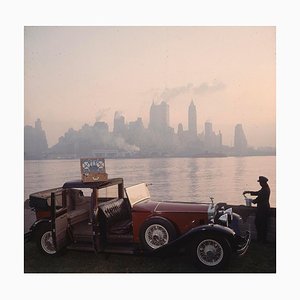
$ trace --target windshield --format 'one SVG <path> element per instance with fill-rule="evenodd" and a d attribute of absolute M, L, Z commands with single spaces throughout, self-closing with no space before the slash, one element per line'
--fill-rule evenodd
<path fill-rule="evenodd" d="M 118 189 L 118 185 L 116 184 L 105 188 L 103 188 L 98 190 L 98 198 L 109 199 L 118 198 L 119 194 Z"/>
<path fill-rule="evenodd" d="M 131 204 L 132 205 L 139 201 L 144 200 L 150 198 L 150 194 L 147 186 L 145 183 L 141 183 L 130 187 L 125 188 L 128 198 Z"/>

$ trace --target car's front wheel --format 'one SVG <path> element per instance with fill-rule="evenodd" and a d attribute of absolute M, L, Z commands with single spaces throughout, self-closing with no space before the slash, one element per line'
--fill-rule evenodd
<path fill-rule="evenodd" d="M 228 265 L 231 255 L 231 248 L 229 243 L 226 238 L 211 234 L 206 234 L 205 236 L 197 237 L 191 245 L 191 254 L 194 261 L 198 267 L 204 270 L 216 271 L 224 269 Z"/>
<path fill-rule="evenodd" d="M 55 255 L 57 252 L 53 241 L 52 232 L 50 226 L 47 224 L 42 224 L 38 229 L 36 236 L 36 242 L 39 249 L 43 254 L 51 256 L 51 255 Z"/>
<path fill-rule="evenodd" d="M 175 239 L 177 235 L 176 230 L 173 224 L 167 220 L 163 218 L 154 217 L 146 221 L 142 226 L 140 232 L 140 238 L 144 249 L 149 250 L 154 250 L 163 246 L 167 244 L 171 241 Z"/>

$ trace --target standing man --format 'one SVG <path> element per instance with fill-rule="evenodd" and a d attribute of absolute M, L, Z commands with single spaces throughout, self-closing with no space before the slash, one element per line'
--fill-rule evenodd
<path fill-rule="evenodd" d="M 256 199 L 252 200 L 252 203 L 257 205 L 255 221 L 256 230 L 257 234 L 257 241 L 265 243 L 267 240 L 267 229 L 268 221 L 270 206 L 269 201 L 270 193 L 270 189 L 268 184 L 268 180 L 267 178 L 263 176 L 259 176 L 259 177 L 258 181 L 261 187 L 262 188 L 258 191 L 244 191 L 243 194 L 249 194 L 252 196 L 257 196 Z"/>

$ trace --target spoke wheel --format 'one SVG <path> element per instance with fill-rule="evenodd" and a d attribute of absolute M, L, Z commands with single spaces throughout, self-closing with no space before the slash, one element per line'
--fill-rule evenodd
<path fill-rule="evenodd" d="M 212 271 L 216 271 L 221 270 L 226 268 L 230 260 L 232 250 L 228 241 L 226 238 L 219 235 L 215 235 L 212 233 L 202 236 L 198 236 L 191 244 L 191 255 L 194 261 L 199 268 L 205 270 Z"/>
<path fill-rule="evenodd" d="M 57 254 L 53 239 L 52 234 L 51 228 L 49 224 L 41 224 L 36 233 L 35 240 L 36 238 L 36 243 L 41 253 L 49 256 L 53 256 Z"/>
<path fill-rule="evenodd" d="M 53 242 L 52 233 L 51 231 L 46 231 L 41 237 L 41 246 L 44 252 L 50 255 L 52 255 L 56 253 L 55 247 Z"/>
<path fill-rule="evenodd" d="M 154 225 L 150 225 L 146 230 L 145 234 L 145 238 L 146 242 L 151 248 L 156 249 L 168 243 L 169 241 L 169 236 L 168 232 L 166 228 L 159 224 L 152 224 Z"/>
<path fill-rule="evenodd" d="M 160 217 L 154 217 L 149 219 L 141 226 L 140 235 L 140 240 L 144 249 L 150 251 L 157 249 L 167 244 L 176 238 L 177 234 L 174 226 L 171 222 L 164 218 Z"/>
<path fill-rule="evenodd" d="M 224 252 L 222 246 L 215 240 L 210 239 L 206 239 L 199 243 L 199 244 L 197 248 L 197 255 L 199 260 L 204 264 L 208 266 L 215 266 L 219 264 L 222 260 L 224 255 Z"/>

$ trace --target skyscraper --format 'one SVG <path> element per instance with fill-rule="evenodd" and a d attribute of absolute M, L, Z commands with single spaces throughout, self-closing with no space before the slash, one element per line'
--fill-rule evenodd
<path fill-rule="evenodd" d="M 213 148 L 213 135 L 212 123 L 207 121 L 205 123 L 204 140 L 205 148 L 208 152 L 209 151 Z"/>
<path fill-rule="evenodd" d="M 45 131 L 42 128 L 41 120 L 37 119 L 35 122 L 35 127 L 29 126 L 28 125 L 24 127 L 24 153 L 25 159 L 40 159 L 45 157 L 47 153 L 48 149 L 48 145 Z"/>
<path fill-rule="evenodd" d="M 245 154 L 246 151 L 248 146 L 247 144 L 247 140 L 243 130 L 242 124 L 238 124 L 235 126 L 234 143 L 234 149 L 236 154 Z"/>
<path fill-rule="evenodd" d="M 217 134 L 213 131 L 213 127 L 211 122 L 207 121 L 208 122 L 205 122 L 204 141 L 204 147 L 205 151 L 210 152 L 215 152 L 219 153 L 222 152 L 222 134 L 220 130 L 218 134 Z"/>
<path fill-rule="evenodd" d="M 191 135 L 196 137 L 197 135 L 197 118 L 196 105 L 195 107 L 194 103 L 192 99 L 190 106 L 189 105 L 188 116 L 188 130 L 190 134 Z"/>
<path fill-rule="evenodd" d="M 149 128 L 155 131 L 164 131 L 168 129 L 169 127 L 169 105 L 164 101 L 162 101 L 161 104 L 155 105 L 157 104 L 152 103 L 150 110 L 150 115 Z"/>
<path fill-rule="evenodd" d="M 182 123 L 180 123 L 178 124 L 178 128 L 177 132 L 178 136 L 183 136 L 183 127 Z"/>
<path fill-rule="evenodd" d="M 117 135 L 123 135 L 126 129 L 125 123 L 125 119 L 123 115 L 119 112 L 115 112 L 114 119 L 114 124 L 113 133 Z"/>

